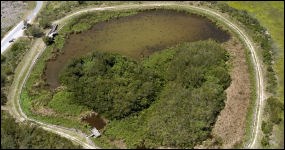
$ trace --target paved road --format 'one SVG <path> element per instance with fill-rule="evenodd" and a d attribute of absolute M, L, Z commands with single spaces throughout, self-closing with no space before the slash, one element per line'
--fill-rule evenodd
<path fill-rule="evenodd" d="M 94 11 L 114 9 L 125 9 L 145 7 L 154 6 L 163 6 L 170 5 L 182 7 L 196 10 L 203 13 L 213 16 L 217 19 L 223 22 L 240 36 L 242 40 L 250 51 L 256 73 L 257 89 L 257 101 L 254 125 L 253 133 L 247 148 L 253 148 L 255 146 L 260 128 L 261 118 L 260 119 L 263 106 L 264 97 L 263 82 L 263 77 L 261 73 L 261 66 L 257 56 L 254 48 L 253 43 L 243 31 L 234 24 L 227 19 L 221 15 L 213 11 L 198 7 L 191 6 L 178 4 L 174 2 L 157 2 L 159 3 L 140 4 L 113 6 L 114 7 L 92 8 L 86 9 L 82 11 L 77 12 L 67 16 L 55 22 L 60 23 L 71 17 L 87 11 Z M 10 102 L 14 108 L 12 113 L 18 120 L 29 120 L 40 125 L 41 127 L 45 129 L 63 136 L 82 145 L 85 148 L 100 148 L 93 145 L 94 144 L 87 139 L 87 143 L 83 135 L 78 134 L 79 132 L 62 127 L 41 122 L 33 119 L 27 118 L 27 116 L 23 113 L 19 103 L 21 90 L 24 85 L 26 80 L 29 76 L 31 70 L 37 59 L 41 54 L 44 51 L 45 47 L 39 47 L 41 48 L 36 48 L 30 53 L 34 52 L 31 56 L 27 56 L 27 60 L 23 59 L 21 63 L 23 62 L 25 67 L 21 67 L 21 73 L 15 74 L 15 79 L 13 82 L 13 86 L 15 83 L 15 88 L 12 87 L 11 93 L 12 97 L 9 97 Z"/>
<path fill-rule="evenodd" d="M 9 33 L 5 35 L 1 41 L 1 55 L 4 51 L 8 50 L 6 49 L 14 42 L 10 43 L 9 42 L 12 38 L 16 39 L 22 36 L 24 32 L 22 29 L 24 26 L 23 21 L 22 21 L 16 25 L 12 30 L 8 32 Z M 37 14 L 41 8 L 43 3 L 42 1 L 37 1 L 36 6 L 36 7 L 32 12 L 26 19 L 28 20 L 28 23 L 31 23 L 35 18 Z"/>

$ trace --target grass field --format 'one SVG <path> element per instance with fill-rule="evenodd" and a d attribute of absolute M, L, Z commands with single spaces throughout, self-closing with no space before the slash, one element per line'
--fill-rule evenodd
<path fill-rule="evenodd" d="M 258 19 L 262 26 L 266 27 L 272 37 L 274 44 L 274 62 L 275 60 L 274 68 L 277 74 L 278 78 L 278 96 L 282 103 L 284 102 L 284 67 L 283 69 L 284 63 L 284 2 L 268 1 L 266 2 L 227 2 L 230 6 L 238 9 L 242 9 L 247 11 L 256 18 Z M 283 126 L 284 124 L 284 120 L 279 127 L 280 127 L 277 132 L 278 137 L 282 137 L 278 140 L 280 140 L 279 146 L 284 147 L 284 142 L 282 142 L 284 139 L 284 130 Z"/>

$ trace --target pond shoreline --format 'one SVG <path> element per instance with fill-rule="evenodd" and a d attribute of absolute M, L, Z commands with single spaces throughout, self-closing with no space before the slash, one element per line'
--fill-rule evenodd
<path fill-rule="evenodd" d="M 80 33 L 67 35 L 68 37 L 62 50 L 64 53 L 57 55 L 55 59 L 49 60 L 46 65 L 44 76 L 51 89 L 54 89 L 60 85 L 58 78 L 61 70 L 74 58 L 77 58 L 87 54 L 95 50 L 105 51 L 114 53 L 118 53 L 132 58 L 138 60 L 148 56 L 157 51 L 183 42 L 192 42 L 200 40 L 205 40 L 211 38 L 223 43 L 229 39 L 229 34 L 215 26 L 209 19 L 196 15 L 183 12 L 178 12 L 174 10 L 168 10 L 160 9 L 158 10 L 146 10 L 134 15 L 112 19 L 108 21 L 103 21 L 95 24 L 91 29 Z"/>

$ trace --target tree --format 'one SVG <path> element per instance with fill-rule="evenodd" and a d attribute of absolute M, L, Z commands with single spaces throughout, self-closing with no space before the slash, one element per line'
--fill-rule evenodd
<path fill-rule="evenodd" d="M 43 29 L 47 29 L 47 28 L 51 27 L 51 23 L 48 19 L 44 18 L 41 18 L 39 22 L 39 24 Z"/>
<path fill-rule="evenodd" d="M 270 122 L 262 121 L 262 125 L 261 128 L 264 134 L 269 134 L 270 136 L 273 129 L 273 124 Z"/>
<path fill-rule="evenodd" d="M 26 30 L 25 29 L 25 34 L 28 36 L 32 36 L 38 38 L 44 35 L 44 34 L 41 28 L 35 25 L 33 25 L 30 27 Z"/>
<path fill-rule="evenodd" d="M 266 109 L 270 112 L 268 112 L 270 116 L 270 119 L 273 123 L 278 124 L 282 121 L 282 118 L 281 113 L 283 109 L 284 111 L 284 107 L 281 106 L 285 106 L 275 97 L 272 96 L 270 97 L 266 100 L 267 102 L 268 108 Z"/>
<path fill-rule="evenodd" d="M 43 37 L 43 40 L 47 46 L 52 44 L 54 42 L 53 39 L 47 36 Z"/>
<path fill-rule="evenodd" d="M 1 105 L 2 105 L 6 104 L 7 100 L 7 96 L 6 95 L 2 89 L 1 87 Z"/>
<path fill-rule="evenodd" d="M 1 111 L 1 149 L 12 149 L 10 148 L 19 149 L 36 149 L 40 148 L 47 149 L 68 149 L 75 148 L 77 149 L 82 147 L 78 145 L 74 145 L 72 142 L 67 139 L 53 133 L 47 132 L 44 130 L 40 128 L 35 125 L 27 124 L 21 124 L 16 123 L 14 119 L 6 112 L 5 111 Z"/>
<path fill-rule="evenodd" d="M 1 74 L 1 87 L 3 87 L 5 85 L 6 81 L 6 74 L 2 73 Z M 2 93 L 2 92 L 1 91 L 1 93 Z"/>
<path fill-rule="evenodd" d="M 5 56 L 1 54 L 1 63 L 5 62 L 6 58 Z"/>

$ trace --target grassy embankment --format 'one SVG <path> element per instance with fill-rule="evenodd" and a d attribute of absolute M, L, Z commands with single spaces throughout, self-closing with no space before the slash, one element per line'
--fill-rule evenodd
<path fill-rule="evenodd" d="M 26 38 L 21 38 L 15 42 L 9 49 L 2 54 L 1 55 L 1 104 L 5 104 L 7 100 L 7 94 L 10 87 L 12 83 L 14 78 L 15 70 L 17 66 L 22 59 L 26 52 L 30 49 L 33 42 L 29 40 Z"/>
<path fill-rule="evenodd" d="M 278 78 L 278 82 L 277 91 L 276 95 L 281 103 L 284 103 L 284 2 L 227 2 L 230 6 L 241 10 L 245 10 L 249 12 L 249 14 L 253 16 L 258 19 L 261 24 L 262 25 L 267 28 L 273 40 L 272 47 L 273 51 L 274 61 L 275 62 L 273 66 Z M 273 136 L 274 134 L 277 138 L 277 145 L 274 145 L 274 147 L 279 148 L 284 147 L 284 117 L 282 117 L 283 122 L 279 124 L 277 129 L 273 131 Z M 284 116 L 284 111 L 280 112 L 282 114 L 279 116 Z"/>

